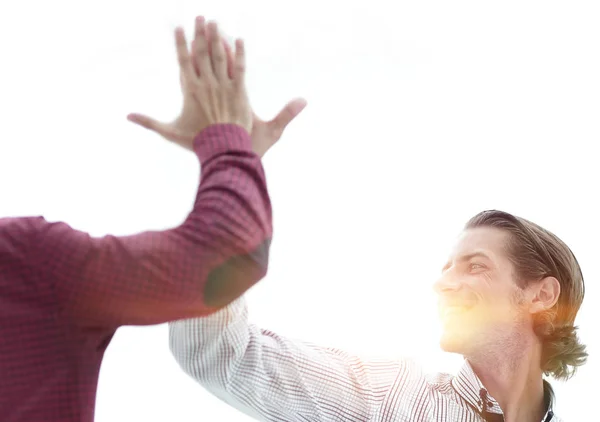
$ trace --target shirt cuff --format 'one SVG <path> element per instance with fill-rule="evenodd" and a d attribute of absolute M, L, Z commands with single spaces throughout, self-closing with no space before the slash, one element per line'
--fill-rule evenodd
<path fill-rule="evenodd" d="M 214 157 L 226 153 L 236 151 L 245 151 L 252 152 L 251 138 L 248 132 L 240 126 L 235 124 L 215 124 L 209 126 L 200 132 L 195 138 L 193 147 L 201 162 L 205 162 Z"/>

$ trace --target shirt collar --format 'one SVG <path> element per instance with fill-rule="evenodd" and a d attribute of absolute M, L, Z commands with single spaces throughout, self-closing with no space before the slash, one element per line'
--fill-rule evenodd
<path fill-rule="evenodd" d="M 486 399 L 488 413 L 503 414 L 502 410 L 497 402 L 487 391 L 469 363 L 466 359 L 464 363 L 457 375 L 453 378 L 451 382 L 454 388 L 460 396 L 479 412 L 483 414 L 486 404 L 482 399 L 482 393 Z M 551 421 L 553 418 L 553 409 L 554 394 L 551 385 L 544 379 L 544 398 L 547 408 L 546 414 L 542 422 Z"/>

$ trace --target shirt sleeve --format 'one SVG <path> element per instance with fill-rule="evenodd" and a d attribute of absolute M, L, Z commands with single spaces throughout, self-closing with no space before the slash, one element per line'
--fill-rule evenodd
<path fill-rule="evenodd" d="M 248 323 L 248 313 L 244 297 L 206 318 L 177 321 L 169 324 L 170 348 L 181 368 L 212 394 L 246 414 L 258 420 L 268 421 L 307 422 L 331 422 L 335 421 L 360 422 L 371 420 L 378 415 L 396 379 L 408 376 L 407 360 L 366 360 L 337 349 L 321 347 L 310 343 L 292 340 Z"/>
<path fill-rule="evenodd" d="M 4 223 L 20 226 L 20 230 L 11 230 L 22 238 L 17 242 L 13 242 L 9 254 L 16 260 L 26 259 L 34 277 L 51 286 L 62 314 L 77 324 L 94 327 L 155 324 L 177 319 L 208 315 L 235 299 L 266 275 L 272 230 L 271 206 L 260 158 L 252 152 L 250 136 L 243 128 L 233 125 L 214 125 L 201 132 L 195 141 L 194 148 L 201 163 L 201 179 L 193 209 L 185 221 L 178 227 L 163 231 L 151 231 L 129 236 L 118 237 L 110 235 L 96 239 L 63 223 L 49 223 L 43 217 L 14 219 Z"/>

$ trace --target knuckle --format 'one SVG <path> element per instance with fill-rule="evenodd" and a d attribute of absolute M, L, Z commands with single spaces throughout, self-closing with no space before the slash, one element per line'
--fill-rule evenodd
<path fill-rule="evenodd" d="M 215 77 L 211 77 L 205 79 L 201 88 L 201 90 L 205 95 L 209 95 L 213 96 L 219 93 L 219 88 L 220 88 L 217 81 Z"/>
<path fill-rule="evenodd" d="M 189 83 L 186 87 L 186 89 L 191 96 L 195 97 L 199 95 L 203 95 L 203 94 L 206 90 L 204 83 L 200 80 L 196 80 Z"/>
<path fill-rule="evenodd" d="M 211 86 L 211 85 L 205 76 L 196 81 L 194 87 L 195 91 L 205 91 L 210 90 Z"/>

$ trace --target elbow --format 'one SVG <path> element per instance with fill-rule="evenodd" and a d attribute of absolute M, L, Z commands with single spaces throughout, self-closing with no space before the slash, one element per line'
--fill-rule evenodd
<path fill-rule="evenodd" d="M 210 272 L 207 277 L 203 295 L 205 305 L 212 308 L 221 308 L 229 304 L 241 296 L 249 289 L 266 276 L 268 269 L 271 238 L 268 238 L 252 251 L 242 255 L 238 255 L 230 258 Z"/>
<path fill-rule="evenodd" d="M 205 352 L 203 344 L 193 340 L 198 337 L 192 330 L 188 321 L 178 321 L 169 323 L 169 346 L 171 353 L 180 367 L 184 372 L 200 382 L 205 380 L 209 372 L 207 366 L 202 363 L 207 363 L 201 357 Z"/>

